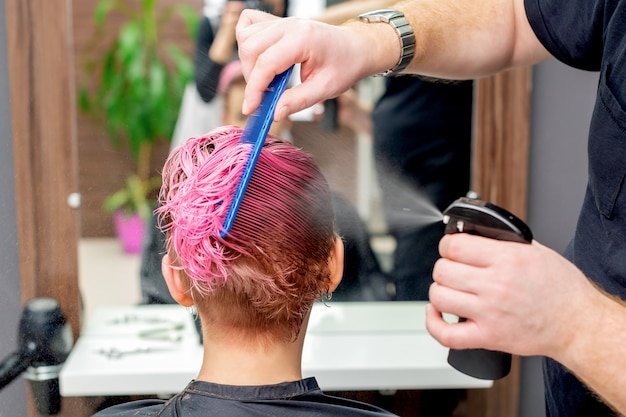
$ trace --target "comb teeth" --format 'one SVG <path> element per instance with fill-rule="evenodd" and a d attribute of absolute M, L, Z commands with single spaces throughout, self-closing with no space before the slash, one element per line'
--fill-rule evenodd
<path fill-rule="evenodd" d="M 252 176 L 253 171 L 264 144 L 274 117 L 275 108 L 278 100 L 284 91 L 290 77 L 293 67 L 293 65 L 284 72 L 274 77 L 263 96 L 262 102 L 256 112 L 250 116 L 245 126 L 239 142 L 253 145 L 247 162 L 244 168 L 232 202 L 223 225 L 223 229 L 220 233 L 221 238 L 225 238 L 231 229 L 248 185 Z"/>

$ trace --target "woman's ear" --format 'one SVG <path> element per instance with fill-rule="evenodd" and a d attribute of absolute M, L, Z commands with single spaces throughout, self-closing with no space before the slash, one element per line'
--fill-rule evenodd
<path fill-rule="evenodd" d="M 342 239 L 336 235 L 334 248 L 330 255 L 329 260 L 330 279 L 330 283 L 328 291 L 331 293 L 337 288 L 342 279 L 344 267 L 344 245 Z"/>
<path fill-rule="evenodd" d="M 162 262 L 162 273 L 170 293 L 174 300 L 182 306 L 189 307 L 194 304 L 193 299 L 191 296 L 189 281 L 182 271 L 174 266 L 169 253 L 164 255 Z"/>

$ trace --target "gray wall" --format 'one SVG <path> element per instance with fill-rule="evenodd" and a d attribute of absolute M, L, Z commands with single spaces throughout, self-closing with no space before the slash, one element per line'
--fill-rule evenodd
<path fill-rule="evenodd" d="M 572 237 L 587 183 L 586 143 L 588 130 L 596 92 L 598 74 L 574 70 L 552 59 L 535 67 L 533 79 L 533 96 L 532 100 L 528 222 L 536 239 L 555 250 L 562 251 Z M 540 358 L 524 358 L 522 368 L 522 388 L 520 400 L 520 417 L 545 417 L 541 366 Z"/>
<path fill-rule="evenodd" d="M 7 47 L 5 17 L 5 0 L 0 0 L 0 150 L 0 212 L 2 216 L 0 223 L 0 334 L 0 360 L 15 350 L 17 346 L 17 327 L 21 311 L 20 283 L 18 266 L 19 262 L 17 248 L 16 215 L 14 197 L 14 182 L 10 100 L 7 61 Z M 22 378 L 18 378 L 0 392 L 0 417 L 17 417 L 26 415 L 25 396 L 25 385 Z"/>

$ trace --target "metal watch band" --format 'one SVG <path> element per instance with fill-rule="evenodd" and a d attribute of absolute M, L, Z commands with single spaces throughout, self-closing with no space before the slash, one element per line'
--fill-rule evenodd
<path fill-rule="evenodd" d="M 401 47 L 401 53 L 399 61 L 394 67 L 375 75 L 380 76 L 392 76 L 396 75 L 405 69 L 409 64 L 415 55 L 416 41 L 413 29 L 412 28 L 402 12 L 394 9 L 383 9 L 364 13 L 358 16 L 360 21 L 368 23 L 377 23 L 381 22 L 389 24 L 394 27 L 398 34 Z"/>

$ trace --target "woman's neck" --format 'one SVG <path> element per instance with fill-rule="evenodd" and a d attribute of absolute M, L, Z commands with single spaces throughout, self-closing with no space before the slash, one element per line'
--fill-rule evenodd
<path fill-rule="evenodd" d="M 209 332 L 203 337 L 204 349 L 203 364 L 196 380 L 228 385 L 267 385 L 302 379 L 301 366 L 301 361 L 305 330 L 303 329 L 298 339 L 290 343 L 276 342 L 270 344 L 254 343 L 243 343 L 240 338 L 218 337 L 211 337 Z"/>

